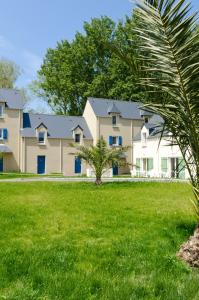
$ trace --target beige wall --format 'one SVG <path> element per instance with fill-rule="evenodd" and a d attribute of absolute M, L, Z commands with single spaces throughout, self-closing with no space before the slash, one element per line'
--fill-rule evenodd
<path fill-rule="evenodd" d="M 0 140 L 0 144 L 4 144 L 10 148 L 12 152 L 11 154 L 3 154 L 4 162 L 4 172 L 15 171 L 19 171 L 20 169 L 20 144 L 21 140 L 20 133 L 20 129 L 22 125 L 22 111 L 18 110 L 4 108 L 4 117 L 0 119 L 0 128 L 7 128 L 8 132 L 8 139 L 6 140 Z"/>
<path fill-rule="evenodd" d="M 71 143 L 74 143 L 74 140 L 64 140 L 62 141 L 63 145 L 63 174 L 66 176 L 72 176 L 77 175 L 79 174 L 75 174 L 75 153 L 77 152 L 76 148 L 70 146 Z M 87 165 L 82 160 L 81 170 L 81 174 L 86 174 Z M 82 144 L 82 145 L 89 146 L 87 145 L 92 145 L 92 140 L 84 140 Z"/>
<path fill-rule="evenodd" d="M 46 174 L 55 173 L 62 173 L 66 176 L 74 176 L 75 174 L 74 162 L 76 149 L 70 146 L 71 143 L 74 143 L 74 140 L 58 139 L 53 139 L 47 138 L 45 145 L 39 145 L 36 138 L 25 138 L 24 145 L 24 158 L 25 162 L 24 163 L 24 172 L 37 173 L 37 155 L 44 155 L 46 158 Z M 81 174 L 86 174 L 86 167 L 84 163 L 82 163 L 82 170 Z M 84 140 L 82 144 L 92 144 L 92 140 Z"/>
<path fill-rule="evenodd" d="M 100 117 L 99 120 L 99 136 L 101 136 L 102 135 L 109 145 L 109 136 L 122 136 L 123 147 L 124 146 L 128 146 L 130 147 L 128 151 L 126 153 L 127 157 L 126 160 L 129 165 L 125 167 L 121 167 L 119 170 L 119 174 L 129 173 L 130 171 L 133 167 L 133 138 L 138 132 L 141 128 L 143 121 L 138 120 L 131 121 L 133 120 L 128 119 L 118 118 L 118 127 L 112 126 L 112 120 L 111 116 L 104 118 Z"/>
<path fill-rule="evenodd" d="M 64 175 L 71 176 L 75 175 L 74 170 L 75 149 L 70 147 L 70 143 L 74 143 L 74 140 L 58 139 L 46 138 L 46 145 L 39 145 L 36 136 L 36 131 L 35 134 L 35 138 L 21 138 L 20 134 L 20 130 L 22 127 L 22 116 L 23 112 L 19 110 L 5 109 L 4 114 L 4 118 L 0 118 L 0 128 L 8 128 L 8 140 L 0 142 L 5 144 L 12 150 L 13 154 L 4 154 L 4 171 L 17 171 L 21 170 L 23 172 L 37 173 L 37 155 L 46 155 L 46 174 L 55 173 L 63 173 Z M 132 165 L 133 163 L 133 138 L 140 130 L 143 122 L 139 120 L 134 120 L 118 118 L 118 127 L 112 127 L 112 120 L 111 116 L 106 118 L 96 117 L 90 104 L 88 100 L 83 115 L 87 123 L 94 140 L 84 140 L 82 144 L 87 145 L 95 143 L 102 134 L 108 144 L 109 140 L 109 136 L 122 136 L 123 142 L 123 146 L 131 146 L 127 153 L 127 162 Z M 129 173 L 132 166 L 125 168 L 120 168 L 120 173 Z M 87 166 L 82 162 L 82 174 L 86 174 L 86 170 Z M 82 133 L 78 127 L 74 133 Z M 47 130 L 41 127 L 37 130 Z"/>
<path fill-rule="evenodd" d="M 90 131 L 93 138 L 93 142 L 95 145 L 99 137 L 98 130 L 98 120 L 94 113 L 94 112 L 88 100 L 87 102 L 84 110 L 83 117 L 84 117 L 86 121 Z"/>

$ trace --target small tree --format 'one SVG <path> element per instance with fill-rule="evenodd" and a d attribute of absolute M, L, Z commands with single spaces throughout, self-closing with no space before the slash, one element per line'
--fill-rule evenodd
<path fill-rule="evenodd" d="M 94 170 L 95 171 L 96 179 L 95 183 L 98 185 L 102 184 L 102 180 L 101 179 L 104 172 L 108 169 L 115 165 L 119 166 L 127 164 L 128 163 L 124 162 L 123 156 L 126 151 L 127 151 L 129 147 L 110 148 L 108 147 L 106 142 L 103 137 L 100 137 L 100 138 L 95 146 L 92 145 L 87 147 L 85 146 L 80 146 L 76 147 L 77 151 L 76 155 L 81 159 L 88 163 Z"/>

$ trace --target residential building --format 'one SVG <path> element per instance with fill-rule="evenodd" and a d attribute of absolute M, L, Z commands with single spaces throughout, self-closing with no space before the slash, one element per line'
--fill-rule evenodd
<path fill-rule="evenodd" d="M 140 109 L 141 104 L 137 102 L 112 100 L 93 98 L 88 98 L 83 115 L 79 117 L 28 113 L 23 111 L 23 102 L 21 97 L 19 91 L 10 89 L 0 89 L 0 172 L 9 172 L 16 171 L 43 174 L 61 173 L 67 176 L 71 176 L 92 173 L 90 166 L 80 160 L 76 155 L 76 149 L 71 145 L 95 145 L 98 140 L 102 135 L 110 147 L 130 146 L 123 158 L 127 164 L 123 167 L 112 166 L 111 175 L 132 174 L 136 176 L 178 176 L 175 171 L 181 158 L 178 148 L 164 147 L 163 140 L 158 151 L 159 136 L 154 134 L 155 123 L 162 121 L 160 117 L 151 114 Z"/>
<path fill-rule="evenodd" d="M 127 163 L 126 167 L 121 167 L 113 166 L 113 175 L 130 174 L 130 172 L 133 168 L 133 139 L 140 131 L 143 124 L 143 119 L 140 113 L 140 103 L 136 102 L 132 102 L 113 100 L 104 99 L 88 98 L 83 115 L 93 136 L 93 142 L 95 145 L 97 141 L 102 135 L 110 147 L 129 146 L 129 149 L 125 155 L 124 159 Z"/>
<path fill-rule="evenodd" d="M 156 121 L 154 125 L 154 116 L 150 116 L 148 121 L 143 126 L 139 134 L 134 137 L 133 149 L 134 165 L 132 175 L 139 177 L 150 177 L 173 178 L 188 179 L 189 175 L 187 170 L 180 150 L 178 146 L 174 144 L 171 134 L 166 133 L 161 137 L 162 133 L 160 132 L 160 128 L 158 127 L 162 122 L 161 118 L 156 116 L 155 118 L 157 122 Z"/>
<path fill-rule="evenodd" d="M 89 98 L 87 102 L 83 116 L 79 117 L 64 116 L 40 114 L 23 113 L 23 102 L 18 90 L 0 89 L 0 171 L 8 172 L 15 171 L 43 174 L 60 173 L 69 176 L 84 174 L 89 167 L 75 156 L 76 149 L 70 144 L 83 145 L 87 145 L 96 144 L 98 138 L 102 135 L 107 141 L 110 147 L 132 146 L 133 140 L 133 136 L 138 133 L 143 123 L 143 121 L 138 108 L 139 104 L 134 102 L 126 102 Z M 113 165 L 113 170 L 114 174 L 131 173 L 133 160 L 131 147 L 124 159 L 129 163 L 128 167 L 119 169 Z"/>

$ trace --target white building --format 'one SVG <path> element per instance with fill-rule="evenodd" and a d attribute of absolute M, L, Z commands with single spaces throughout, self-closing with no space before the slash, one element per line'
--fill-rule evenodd
<path fill-rule="evenodd" d="M 150 114 L 144 113 L 145 124 L 142 126 L 141 131 L 134 139 L 133 146 L 133 155 L 134 165 L 132 175 L 140 177 L 148 177 L 175 178 L 186 179 L 190 177 L 187 170 L 185 167 L 185 163 L 182 157 L 181 151 L 177 145 L 172 145 L 172 136 L 170 135 L 164 136 L 161 138 L 160 128 L 158 130 L 157 123 L 161 123 L 161 118 Z"/>

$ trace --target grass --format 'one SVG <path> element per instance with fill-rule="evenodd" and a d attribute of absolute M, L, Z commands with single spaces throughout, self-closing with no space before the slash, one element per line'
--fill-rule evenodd
<path fill-rule="evenodd" d="M 27 173 L 14 172 L 10 172 L 8 173 L 0 173 L 0 180 L 3 179 L 10 179 L 23 178 L 27 178 L 39 176 L 37 174 Z"/>
<path fill-rule="evenodd" d="M 195 221 L 190 200 L 192 195 L 190 185 L 183 183 L 110 183 L 97 188 L 93 184 L 85 183 L 40 183 L 1 183 L 0 216 L 0 299 L 19 300 L 89 300 L 98 299 L 131 300 L 135 299 L 190 300 L 199 299 L 199 271 L 191 269 L 175 257 L 180 246 L 194 230 Z"/>
<path fill-rule="evenodd" d="M 82 177 L 86 177 L 86 175 L 84 174 L 77 176 L 79 175 L 73 176 L 64 176 L 63 174 L 59 173 L 52 173 L 44 175 L 39 175 L 34 173 L 30 173 L 12 172 L 4 173 L 6 172 L 2 173 L 0 173 L 0 180 L 7 179 L 12 179 L 29 178 L 42 177 L 59 178 L 67 178 L 75 177 L 77 178 Z"/>

